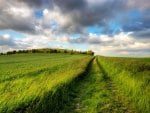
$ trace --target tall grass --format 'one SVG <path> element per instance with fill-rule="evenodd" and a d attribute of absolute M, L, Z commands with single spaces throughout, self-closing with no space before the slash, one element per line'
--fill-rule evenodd
<path fill-rule="evenodd" d="M 130 103 L 127 103 L 128 105 L 132 107 L 140 113 L 149 113 L 150 109 L 150 62 L 143 62 L 139 60 L 131 59 L 120 58 L 102 57 L 99 56 L 98 59 L 99 63 L 101 64 L 108 75 L 116 84 L 121 94 L 123 94 Z"/>
<path fill-rule="evenodd" d="M 37 55 L 33 54 L 35 55 L 30 54 L 32 55 L 24 55 L 27 57 L 17 55 L 13 56 L 15 60 L 8 60 L 13 57 L 11 55 L 4 60 L 0 62 L 1 69 L 3 72 L 8 74 L 4 75 L 9 77 L 9 79 L 5 79 L 5 78 L 3 74 L 0 75 L 3 79 L 0 84 L 0 113 L 13 113 L 11 112 L 22 113 L 24 112 L 29 113 L 54 113 L 58 112 L 61 108 L 64 102 L 68 101 L 69 99 L 67 95 L 71 84 L 73 80 L 79 76 L 80 74 L 84 72 L 89 62 L 92 58 L 91 56 L 80 55 L 68 56 L 62 55 L 62 58 L 58 55 L 51 56 L 51 55 L 40 56 L 39 54 Z M 8 68 L 10 69 L 10 73 L 7 73 L 7 68 L 7 66 L 11 66 Z M 38 71 L 44 68 L 45 70 L 38 73 L 35 71 Z M 28 71 L 33 71 L 33 73 L 28 73 Z M 14 67 L 18 68 L 18 71 L 14 68 Z M 17 60 L 15 59 L 18 57 L 20 58 Z M 14 63 L 16 62 L 14 61 L 18 61 L 18 63 Z M 20 70 L 22 70 L 21 72 L 17 72 Z"/>

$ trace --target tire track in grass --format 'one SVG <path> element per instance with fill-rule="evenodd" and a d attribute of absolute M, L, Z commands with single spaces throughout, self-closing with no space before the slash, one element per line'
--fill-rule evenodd
<path fill-rule="evenodd" d="M 97 63 L 97 64 L 99 68 L 102 72 L 103 74 L 103 78 L 105 82 L 106 85 L 105 86 L 107 90 L 108 90 L 111 95 L 110 98 L 112 105 L 110 107 L 110 111 L 108 112 L 105 113 L 135 113 L 137 112 L 133 109 L 132 105 L 130 106 L 129 102 L 123 94 L 121 93 L 120 92 L 117 87 L 115 83 L 113 81 L 108 75 L 104 69 L 98 61 L 98 59 L 96 59 Z"/>
<path fill-rule="evenodd" d="M 78 80 L 75 84 L 70 93 L 70 98 L 71 96 L 70 102 L 65 105 L 64 104 L 64 109 L 59 113 L 133 113 L 125 107 L 123 103 L 118 100 L 120 99 L 116 97 L 118 97 L 116 94 L 117 90 L 111 80 L 100 66 L 95 58 L 94 60 L 90 67 L 89 68 L 89 73 Z"/>

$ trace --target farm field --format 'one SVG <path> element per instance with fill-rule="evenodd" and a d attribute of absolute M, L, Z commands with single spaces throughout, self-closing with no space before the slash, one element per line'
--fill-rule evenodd
<path fill-rule="evenodd" d="M 115 87 L 114 87 L 112 82 L 107 75 L 105 75 L 98 62 L 95 58 L 89 69 L 89 73 L 77 82 L 75 86 L 70 94 L 71 98 L 72 96 L 70 103 L 67 104 L 62 112 L 63 113 L 122 113 L 129 112 L 127 113 L 133 112 L 123 104 L 117 97 L 118 95 Z"/>
<path fill-rule="evenodd" d="M 68 84 L 80 74 L 82 74 L 85 70 L 85 69 L 92 57 L 90 56 L 81 55 L 49 54 L 14 54 L 16 55 L 0 56 L 0 113 L 10 113 L 14 112 L 18 113 L 27 112 L 31 113 L 42 112 L 56 112 L 62 104 L 64 100 L 64 98 L 66 102 L 67 96 L 67 92 L 65 92 L 67 89 L 67 84 Z M 59 90 L 56 89 L 61 89 Z"/>
<path fill-rule="evenodd" d="M 55 54 L 41 53 L 28 54 L 22 54 L 4 55 L 0 56 L 0 113 L 149 113 L 150 109 L 150 62 L 150 58 L 124 58 L 110 57 L 83 55 L 74 55 L 59 53 Z"/>
<path fill-rule="evenodd" d="M 129 108 L 133 108 L 139 113 L 149 113 L 150 109 L 150 69 L 150 65 L 149 58 L 122 58 L 104 57 L 98 57 L 98 61 L 103 69 L 105 74 L 110 78 L 115 85 L 118 90 L 118 94 L 120 94 L 120 100 L 123 100 L 125 104 L 126 105 L 131 107 Z"/>
<path fill-rule="evenodd" d="M 72 101 L 68 104 L 66 106 L 63 112 L 61 113 L 71 113 L 69 112 L 76 113 L 149 113 L 150 107 L 150 98 L 149 100 L 150 95 L 149 90 L 150 92 L 150 63 L 146 61 L 146 62 L 141 61 L 141 59 L 134 59 L 107 57 L 96 56 L 96 57 L 91 66 L 89 69 L 89 73 L 77 83 L 70 94 L 71 98 L 72 96 Z"/>

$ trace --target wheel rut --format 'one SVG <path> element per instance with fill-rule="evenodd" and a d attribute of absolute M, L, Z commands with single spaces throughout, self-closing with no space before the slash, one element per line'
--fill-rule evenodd
<path fill-rule="evenodd" d="M 69 95 L 70 95 L 71 98 L 69 103 L 66 104 L 63 109 L 60 113 L 135 113 L 127 108 L 125 104 L 122 101 L 121 96 L 119 96 L 118 91 L 115 85 L 111 79 L 112 78 L 109 78 L 107 74 L 102 67 L 98 62 L 96 58 L 95 58 L 92 63 L 90 67 L 89 66 L 89 71 L 87 75 L 86 75 L 81 79 L 76 82 L 72 90 Z"/>

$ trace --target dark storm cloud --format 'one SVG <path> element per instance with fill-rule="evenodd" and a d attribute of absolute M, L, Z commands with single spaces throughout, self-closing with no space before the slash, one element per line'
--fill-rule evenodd
<path fill-rule="evenodd" d="M 18 0 L 19 3 L 20 1 L 25 3 L 31 7 L 38 7 L 36 8 L 42 7 L 49 6 L 49 8 L 54 6 L 55 5 L 56 5 L 62 9 L 60 10 L 67 12 L 65 11 L 70 11 L 75 9 L 76 10 L 82 9 L 85 5 L 86 7 L 86 0 Z"/>
<path fill-rule="evenodd" d="M 132 32 L 130 31 L 135 32 L 136 32 L 145 30 L 150 29 L 150 18 L 149 11 L 147 10 L 142 11 L 140 12 L 140 16 L 138 17 L 134 17 L 134 14 L 132 18 L 131 16 L 133 15 L 127 15 L 131 17 L 126 18 L 125 16 L 124 18 L 125 20 L 122 24 L 121 22 L 123 30 L 127 32 Z"/>
<path fill-rule="evenodd" d="M 7 29 L 12 29 L 16 31 L 19 31 L 29 33 L 34 33 L 35 32 L 35 28 L 33 27 L 35 27 L 33 23 L 32 22 L 27 20 L 28 19 L 17 18 L 11 16 L 11 15 L 3 14 L 5 15 L 0 15 L 0 30 Z"/>
<path fill-rule="evenodd" d="M 24 4 L 19 3 L 15 0 L 12 2 L 13 1 L 7 2 L 5 0 L 1 0 L 3 1 L 0 1 L 0 30 L 7 29 L 12 29 L 12 30 L 24 32 L 28 33 L 35 32 L 35 27 L 33 18 L 31 13 L 27 6 Z"/>
<path fill-rule="evenodd" d="M 0 11 L 1 16 L 0 14 L 0 30 L 7 29 L 12 29 L 18 31 L 22 31 L 27 33 L 32 32 L 34 32 L 34 23 L 33 25 L 32 20 L 29 20 L 21 18 L 15 17 L 11 15 L 5 13 L 1 13 Z"/>
<path fill-rule="evenodd" d="M 72 23 L 69 23 L 62 27 L 64 28 L 68 31 L 75 31 L 79 32 L 79 29 L 82 29 L 88 26 L 97 25 L 102 26 L 106 26 L 108 21 L 120 11 L 124 10 L 126 7 L 124 0 L 115 0 L 106 1 L 108 0 L 103 0 L 103 2 L 91 4 L 86 1 L 88 0 L 82 0 L 78 1 L 74 0 L 63 0 L 65 2 L 62 2 L 62 0 L 57 0 L 56 0 L 55 5 L 59 6 L 63 14 L 67 14 L 72 19 Z"/>
<path fill-rule="evenodd" d="M 20 2 L 24 2 L 28 4 L 29 6 L 34 7 L 39 7 L 43 5 L 44 4 L 44 0 L 17 0 L 18 2 L 22 1 Z"/>
<path fill-rule="evenodd" d="M 55 0 L 53 1 L 55 5 L 59 6 L 62 10 L 64 12 L 69 12 L 75 10 L 80 10 L 84 9 L 87 5 L 87 4 L 86 0 Z"/>
<path fill-rule="evenodd" d="M 65 26 L 62 26 L 63 31 L 68 32 L 77 32 L 82 33 L 84 29 L 85 28 L 89 26 L 97 25 L 104 28 L 103 33 L 105 34 L 112 35 L 113 32 L 114 34 L 114 29 L 111 29 L 109 23 L 109 22 L 114 21 L 118 22 L 118 17 L 122 16 L 123 21 L 121 23 L 117 22 L 119 23 L 123 31 L 127 32 L 136 31 L 140 31 L 144 29 L 149 29 L 150 27 L 150 21 L 149 10 L 150 10 L 148 6 L 150 6 L 145 4 L 150 2 L 147 0 L 145 0 L 142 2 L 138 0 L 133 1 L 133 2 L 125 0 L 103 0 L 99 1 L 97 0 L 93 3 L 87 1 L 89 0 L 78 0 L 80 1 L 72 0 L 55 0 L 54 4 L 58 6 L 61 10 L 64 15 L 66 14 L 70 16 L 68 17 L 71 18 L 72 22 L 64 25 Z M 138 11 L 142 14 L 139 14 L 139 16 L 137 16 L 136 12 L 131 15 L 125 15 L 125 13 L 129 13 L 133 11 Z M 120 29 L 117 33 L 121 32 L 121 30 Z"/>
<path fill-rule="evenodd" d="M 150 6 L 149 9 L 143 12 L 142 21 L 145 28 L 145 29 L 149 29 L 150 27 L 150 12 L 149 14 L 150 10 Z"/>
<path fill-rule="evenodd" d="M 114 33 L 114 29 L 111 29 L 109 23 L 112 21 L 116 21 L 121 26 L 122 30 L 126 32 L 135 31 L 140 31 L 144 29 L 149 29 L 150 27 L 149 5 L 149 1 L 145 0 L 142 2 L 139 0 L 135 0 L 131 2 L 130 0 L 77 0 L 16 0 L 10 1 L 12 0 L 5 1 L 7 0 L 1 0 L 0 3 L 0 29 L 12 29 L 17 31 L 33 33 L 36 33 L 35 29 L 36 19 L 38 18 L 34 18 L 34 14 L 29 17 L 24 18 L 26 17 L 15 16 L 12 12 L 12 15 L 4 10 L 9 9 L 10 6 L 21 8 L 26 7 L 32 11 L 34 12 L 34 10 L 39 9 L 44 9 L 46 8 L 52 11 L 55 11 L 53 7 L 56 7 L 60 9 L 61 15 L 68 17 L 71 21 L 67 22 L 61 26 L 60 25 L 58 30 L 59 32 L 72 34 L 73 33 L 80 33 L 80 34 L 84 33 L 87 27 L 96 25 L 103 28 L 103 34 L 112 35 L 110 34 Z M 137 18 L 126 18 L 126 14 L 125 16 L 124 13 L 132 11 L 133 9 L 136 10 L 141 10 L 142 16 Z M 125 18 L 123 21 L 119 22 L 118 21 L 117 17 L 121 18 L 119 17 Z M 117 33 L 122 31 L 119 30 Z M 50 28 L 48 24 L 46 25 Z M 129 17 L 131 16 L 133 15 L 129 15 Z"/>
<path fill-rule="evenodd" d="M 150 39 L 150 29 L 146 29 L 146 30 L 135 32 L 134 32 L 130 35 L 136 38 L 147 39 L 145 38 Z"/>
<path fill-rule="evenodd" d="M 33 8 L 33 7 L 38 8 L 43 8 L 47 7 L 52 8 L 53 6 L 53 0 L 16 0 L 19 2 L 23 2 L 27 4 L 28 5 Z"/>

